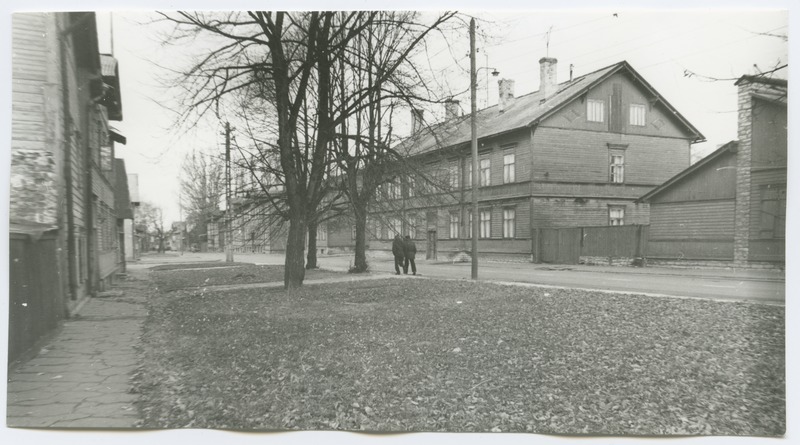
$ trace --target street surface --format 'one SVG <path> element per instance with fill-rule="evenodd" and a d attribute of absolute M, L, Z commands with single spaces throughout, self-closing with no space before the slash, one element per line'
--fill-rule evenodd
<path fill-rule="evenodd" d="M 785 284 L 783 271 L 726 269 L 688 269 L 655 267 L 637 268 L 627 267 L 481 262 L 479 266 L 479 279 L 486 281 L 528 283 L 535 285 L 687 297 L 739 301 L 750 301 L 771 304 L 785 304 Z M 450 279 L 471 279 L 471 263 L 453 263 L 417 259 L 418 272 L 423 276 Z M 163 256 L 144 256 L 142 261 L 225 261 L 224 253 L 174 253 Z M 333 270 L 347 271 L 353 260 L 352 255 L 319 256 L 320 267 Z M 282 265 L 285 257 L 279 254 L 235 254 L 234 261 Z M 369 259 L 371 273 L 394 274 L 393 262 L 390 258 L 374 257 Z"/>

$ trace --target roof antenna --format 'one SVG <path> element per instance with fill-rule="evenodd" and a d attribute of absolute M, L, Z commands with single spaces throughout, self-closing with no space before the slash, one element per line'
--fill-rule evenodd
<path fill-rule="evenodd" d="M 546 44 L 546 57 L 550 58 L 549 57 L 549 47 L 550 39 L 553 27 L 552 24 L 546 33 L 545 32 Z"/>
<path fill-rule="evenodd" d="M 114 54 L 114 43 L 113 22 L 113 12 L 109 10 L 110 33 L 110 52 L 113 57 Z"/>

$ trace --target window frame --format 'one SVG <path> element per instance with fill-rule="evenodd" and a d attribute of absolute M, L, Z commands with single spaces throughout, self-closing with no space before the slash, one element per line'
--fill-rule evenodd
<path fill-rule="evenodd" d="M 645 127 L 647 123 L 647 109 L 646 105 L 642 104 L 635 103 L 631 103 L 629 106 L 629 125 L 634 126 L 641 127 Z M 638 110 L 642 111 L 639 113 L 635 112 Z"/>
<path fill-rule="evenodd" d="M 479 187 L 484 187 L 491 186 L 491 159 L 487 157 L 479 160 Z"/>
<path fill-rule="evenodd" d="M 514 239 L 516 236 L 516 207 L 504 207 L 503 210 L 503 239 Z M 508 217 L 510 213 L 510 218 Z"/>
<path fill-rule="evenodd" d="M 625 212 L 626 206 L 622 205 L 608 205 L 608 222 L 609 226 L 620 226 L 625 225 Z M 615 211 L 620 211 L 621 215 L 616 216 L 612 213 Z"/>
<path fill-rule="evenodd" d="M 517 182 L 515 180 L 515 164 L 516 158 L 515 153 L 505 153 L 503 156 L 503 183 L 506 184 Z M 507 162 L 510 156 L 511 162 Z"/>
<path fill-rule="evenodd" d="M 479 213 L 479 239 L 487 239 L 491 238 L 491 210 L 481 210 Z M 486 216 L 486 218 L 483 217 Z"/>
<path fill-rule="evenodd" d="M 618 152 L 613 151 L 609 153 L 609 182 L 616 184 L 625 184 L 625 156 L 624 152 Z M 621 159 L 621 163 L 615 163 L 615 158 Z"/>
<path fill-rule="evenodd" d="M 450 211 L 449 230 L 449 239 L 459 239 L 460 219 L 460 211 Z"/>
<path fill-rule="evenodd" d="M 448 179 L 449 185 L 452 190 L 458 190 L 460 185 L 459 176 L 459 168 L 458 163 L 448 166 Z"/>
<path fill-rule="evenodd" d="M 587 122 L 600 123 L 605 123 L 605 100 L 599 99 L 587 99 L 586 118 Z M 596 115 L 599 112 L 599 120 Z"/>

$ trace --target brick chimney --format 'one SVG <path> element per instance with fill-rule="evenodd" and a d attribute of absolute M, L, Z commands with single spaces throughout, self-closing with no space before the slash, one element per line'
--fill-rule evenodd
<path fill-rule="evenodd" d="M 460 101 L 453 99 L 448 99 L 445 103 L 445 120 L 449 121 L 459 116 L 460 112 Z"/>
<path fill-rule="evenodd" d="M 503 112 L 509 107 L 513 104 L 514 98 L 514 87 L 515 81 L 511 79 L 500 79 L 498 82 L 498 91 L 499 93 L 498 108 L 500 112 Z"/>
<path fill-rule="evenodd" d="M 416 134 L 422 129 L 424 120 L 423 121 L 423 116 L 424 110 L 412 109 L 411 113 L 412 131 L 411 129 L 412 134 Z"/>
<path fill-rule="evenodd" d="M 539 60 L 540 66 L 540 91 L 543 95 L 543 99 L 547 99 L 553 96 L 557 90 L 557 59 L 548 57 L 544 57 Z"/>

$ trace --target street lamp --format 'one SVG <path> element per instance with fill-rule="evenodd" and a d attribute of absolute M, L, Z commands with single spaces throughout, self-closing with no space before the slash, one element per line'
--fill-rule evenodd
<path fill-rule="evenodd" d="M 487 73 L 486 78 L 486 103 L 485 107 L 488 108 L 489 104 L 489 74 L 496 78 L 500 73 L 496 68 L 486 66 L 477 68 L 476 73 L 476 77 L 480 70 L 493 70 L 491 73 Z M 488 55 L 487 58 L 488 60 Z"/>

